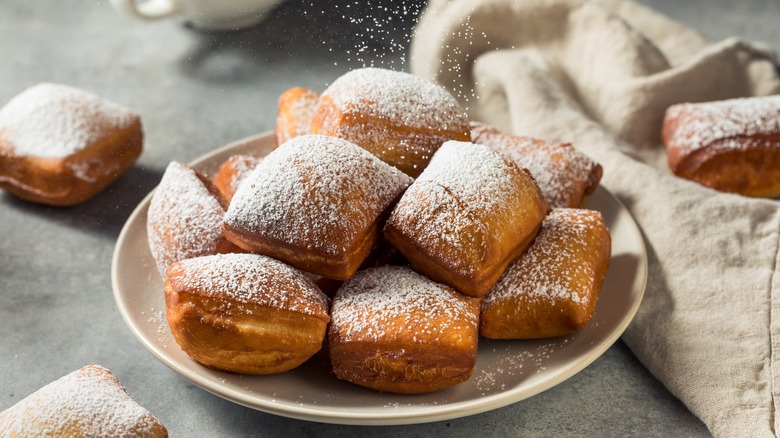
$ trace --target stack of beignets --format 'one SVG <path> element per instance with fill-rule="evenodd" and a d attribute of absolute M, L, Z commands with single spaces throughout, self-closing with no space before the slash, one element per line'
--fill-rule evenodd
<path fill-rule="evenodd" d="M 541 231 L 527 251 L 512 263 L 482 303 L 480 319 L 480 334 L 486 338 L 509 339 L 545 338 L 565 335 L 584 328 L 592 317 L 611 254 L 611 239 L 601 214 L 595 211 L 580 209 L 553 209 L 543 222 Z"/>
<path fill-rule="evenodd" d="M 361 271 L 340 288 L 333 300 L 331 313 L 332 319 L 328 334 L 328 345 L 334 373 L 339 378 L 376 390 L 412 394 L 436 391 L 466 381 L 472 375 L 477 356 L 479 299 L 465 296 L 446 286 L 435 282 L 405 267 L 387 266 Z"/>
<path fill-rule="evenodd" d="M 0 414 L 0 437 L 76 437 L 91 438 L 114 437 L 136 437 L 161 438 L 169 436 L 165 426 L 148 411 L 134 401 L 116 377 L 107 369 L 98 365 L 89 365 L 73 372 L 43 387 L 20 401 Z"/>
<path fill-rule="evenodd" d="M 411 182 L 411 178 L 348 141 L 334 137 L 307 135 L 292 139 L 270 153 L 255 169 L 236 193 L 224 218 L 223 235 L 243 249 L 272 256 L 300 269 L 330 278 L 343 280 L 351 277 L 372 249 L 378 237 L 384 213 Z"/>
<path fill-rule="evenodd" d="M 437 281 L 451 285 L 464 294 L 477 297 L 486 294 L 502 274 L 508 263 L 521 254 L 534 239 L 549 208 L 531 176 L 512 161 L 486 146 L 466 142 L 448 141 L 441 146 L 425 170 L 404 194 L 394 209 L 385 226 L 385 236 L 410 262 L 414 269 Z"/>
<path fill-rule="evenodd" d="M 176 342 L 190 357 L 209 367 L 245 374 L 274 374 L 295 368 L 321 349 L 329 319 L 327 299 L 317 287 L 300 272 L 275 259 L 255 254 L 219 254 L 183 260 L 169 267 L 165 277 L 165 291 L 167 318 Z"/>
<path fill-rule="evenodd" d="M 97 194 L 131 167 L 142 151 L 143 135 L 139 116 L 130 110 L 83 90 L 59 84 L 42 83 L 25 90 L 10 101 L 0 110 L 0 187 L 19 198 L 48 205 L 71 206 L 84 202 Z"/>
<path fill-rule="evenodd" d="M 343 75 L 320 96 L 303 88 L 290 89 L 280 98 L 276 137 L 277 147 L 263 159 L 234 155 L 215 173 L 213 191 L 203 176 L 178 165 L 180 178 L 203 195 L 217 190 L 228 211 L 221 214 L 219 202 L 211 196 L 208 230 L 221 227 L 221 235 L 247 254 L 205 255 L 192 252 L 171 259 L 165 278 L 167 319 L 178 345 L 196 361 L 213 368 L 248 374 L 276 373 L 295 368 L 322 347 L 327 325 L 328 351 L 335 376 L 374 390 L 409 394 L 437 391 L 468 380 L 475 368 L 479 335 L 496 338 L 558 337 L 584 327 L 592 316 L 610 256 L 609 233 L 599 213 L 587 210 L 554 208 L 547 205 L 581 206 L 601 178 L 601 167 L 570 146 L 510 135 L 477 123 L 471 129 L 463 111 L 443 89 L 408 74 L 365 68 Z M 156 198 L 172 192 L 165 176 L 150 208 L 150 246 L 156 245 L 151 236 L 174 239 L 159 231 L 161 210 L 176 211 Z M 536 170 L 543 192 L 526 166 Z M 185 208 L 171 217 L 189 217 Z M 324 291 L 333 298 L 330 312 Z"/>
<path fill-rule="evenodd" d="M 663 128 L 663 141 L 666 148 L 669 167 L 676 176 L 691 180 L 716 190 L 758 197 L 780 197 L 780 96 L 770 96 L 734 99 L 713 102 L 680 104 L 672 106 L 666 111 Z"/>
<path fill-rule="evenodd" d="M 211 182 L 205 176 L 183 164 L 176 162 L 170 162 L 162 178 L 152 197 L 147 215 L 147 230 L 149 246 L 159 271 L 163 276 L 168 266 L 178 261 L 199 256 L 239 251 L 240 249 L 226 239 L 221 232 L 222 223 L 225 210 Z"/>
<path fill-rule="evenodd" d="M 364 68 L 351 71 L 338 78 L 322 93 L 311 123 L 311 133 L 339 137 L 350 141 L 369 151 L 387 163 L 414 177 L 420 174 L 441 144 L 448 140 L 469 141 L 469 120 L 465 111 L 455 99 L 442 88 L 411 74 L 376 68 Z"/>
<path fill-rule="evenodd" d="M 490 146 L 514 161 L 518 166 L 528 169 L 541 191 L 545 200 L 551 208 L 578 208 L 584 205 L 588 195 L 592 194 L 598 186 L 603 171 L 600 165 L 569 144 L 555 143 L 533 138 L 509 134 L 482 123 L 471 123 L 471 142 Z"/>

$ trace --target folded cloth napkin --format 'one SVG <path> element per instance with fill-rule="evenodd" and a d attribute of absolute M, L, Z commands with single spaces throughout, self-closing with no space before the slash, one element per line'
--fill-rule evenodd
<path fill-rule="evenodd" d="M 412 42 L 411 68 L 414 73 L 444 85 L 463 102 L 472 117 L 509 131 L 559 142 L 570 142 L 601 163 L 604 169 L 602 184 L 626 205 L 642 229 L 648 251 L 649 275 L 644 301 L 623 339 L 641 362 L 717 436 L 773 436 L 780 428 L 777 403 L 780 392 L 780 277 L 777 273 L 780 236 L 780 202 L 719 193 L 669 174 L 660 137 L 664 111 L 670 104 L 779 93 L 780 79 L 771 51 L 761 45 L 734 38 L 713 44 L 692 30 L 634 2 L 614 0 L 431 0 L 421 17 Z"/>

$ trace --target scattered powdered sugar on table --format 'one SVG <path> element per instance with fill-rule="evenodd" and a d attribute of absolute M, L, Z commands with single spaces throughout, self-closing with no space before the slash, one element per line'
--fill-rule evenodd
<path fill-rule="evenodd" d="M 478 307 L 473 305 L 477 299 L 464 296 L 450 288 L 418 274 L 407 267 L 387 266 L 360 271 L 345 283 L 334 298 L 331 311 L 331 331 L 336 334 L 342 342 L 365 342 L 394 339 L 397 332 L 410 333 L 414 342 L 421 342 L 434 336 L 443 341 L 458 336 L 464 332 L 476 334 L 478 319 Z"/>
<path fill-rule="evenodd" d="M 215 252 L 219 243 L 222 239 L 221 228 L 224 210 L 217 199 L 207 188 L 196 172 L 185 165 L 177 162 L 170 162 L 151 200 L 148 212 L 147 223 L 149 246 L 160 273 L 164 275 L 166 268 L 174 262 L 197 256 L 211 254 Z"/>
<path fill-rule="evenodd" d="M 684 156 L 709 145 L 716 141 L 756 135 L 766 135 L 780 131 L 780 95 L 732 99 L 712 102 L 679 104 L 671 106 L 667 111 L 666 119 L 680 119 L 668 143 L 680 149 L 680 156 Z M 735 141 L 726 141 L 718 147 L 730 149 L 737 149 L 745 146 L 743 142 Z"/>
<path fill-rule="evenodd" d="M 232 227 L 262 235 L 304 248 L 316 248 L 328 255 L 339 255 L 345 252 L 359 235 L 365 231 L 389 205 L 412 181 L 410 177 L 381 161 L 363 149 L 347 141 L 333 137 L 306 135 L 290 140 L 267 156 L 255 169 L 237 191 L 225 216 L 225 223 Z"/>
<path fill-rule="evenodd" d="M 0 430 L 10 431 L 12 436 L 57 436 L 69 430 L 71 434 L 79 431 L 85 436 L 158 436 L 162 427 L 148 411 L 132 400 L 120 383 L 108 370 L 98 365 L 91 365 L 80 369 L 61 378 L 43 387 L 0 415 Z"/>
<path fill-rule="evenodd" d="M 195 292 L 205 296 L 226 296 L 233 300 L 241 303 L 262 305 L 321 317 L 326 316 L 328 307 L 327 298 L 300 271 L 272 258 L 256 254 L 242 254 L 232 253 L 193 258 L 180 262 L 178 270 L 172 270 L 169 281 L 175 290 Z"/>
<path fill-rule="evenodd" d="M 19 156 L 30 156 L 52 158 L 64 157 L 78 152 L 116 130 L 128 128 L 138 117 L 129 110 L 89 92 L 63 85 L 47 83 L 41 83 L 24 91 L 9 101 L 0 111 L 0 137 L 4 146 L 10 145 L 13 153 Z"/>

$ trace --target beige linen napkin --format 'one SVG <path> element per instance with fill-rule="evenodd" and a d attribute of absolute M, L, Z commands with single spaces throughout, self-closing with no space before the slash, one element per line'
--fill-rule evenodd
<path fill-rule="evenodd" d="M 472 117 L 511 131 L 555 141 L 571 142 L 601 163 L 605 173 L 602 183 L 627 206 L 642 229 L 649 254 L 649 276 L 645 299 L 623 338 L 642 363 L 719 436 L 773 436 L 780 426 L 777 404 L 779 380 L 780 278 L 777 274 L 780 231 L 780 202 L 719 193 L 669 175 L 659 138 L 664 110 L 673 103 L 779 93 L 780 81 L 771 53 L 760 45 L 733 38 L 713 44 L 690 29 L 634 2 L 615 0 L 431 0 L 412 41 L 412 72 L 445 85 L 465 103 Z"/>

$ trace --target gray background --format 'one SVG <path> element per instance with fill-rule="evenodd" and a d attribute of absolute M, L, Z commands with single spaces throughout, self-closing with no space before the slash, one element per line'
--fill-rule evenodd
<path fill-rule="evenodd" d="M 621 341 L 591 365 L 569 380 L 535 397 L 495 411 L 443 422 L 395 427 L 367 427 L 328 425 L 277 417 L 233 404 L 196 387 L 160 363 L 137 342 L 116 310 L 111 290 L 110 263 L 117 236 L 132 209 L 157 183 L 170 159 L 187 162 L 219 146 L 273 128 L 277 96 L 291 86 L 304 86 L 320 91 L 342 73 L 365 64 L 407 70 L 404 56 L 414 13 L 403 16 L 375 8 L 379 1 L 346 8 L 348 1 L 320 2 L 289 1 L 259 27 L 237 33 L 211 34 L 193 31 L 176 22 L 141 23 L 116 14 L 106 1 L 46 0 L 4 0 L 0 5 L 0 106 L 27 87 L 46 80 L 82 87 L 140 112 L 145 130 L 145 152 L 134 168 L 106 191 L 85 204 L 71 208 L 54 208 L 25 203 L 5 194 L 0 195 L 0 410 L 6 409 L 40 387 L 86 364 L 98 363 L 113 371 L 134 399 L 158 417 L 174 436 L 361 436 L 368 433 L 378 436 L 516 436 L 582 435 L 708 436 L 707 428 L 645 370 Z M 780 3 L 772 0 L 733 2 L 726 0 L 642 0 L 646 4 L 696 28 L 714 40 L 736 35 L 780 47 Z M 348 12 L 354 16 L 370 16 L 393 23 L 384 33 L 368 32 L 366 25 L 343 16 Z"/>

